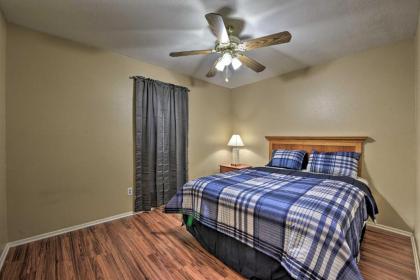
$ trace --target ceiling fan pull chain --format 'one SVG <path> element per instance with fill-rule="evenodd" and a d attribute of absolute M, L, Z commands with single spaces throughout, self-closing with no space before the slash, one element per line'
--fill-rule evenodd
<path fill-rule="evenodd" d="M 229 66 L 226 66 L 225 69 L 225 82 L 228 83 L 229 81 L 230 72 L 229 71 Z"/>

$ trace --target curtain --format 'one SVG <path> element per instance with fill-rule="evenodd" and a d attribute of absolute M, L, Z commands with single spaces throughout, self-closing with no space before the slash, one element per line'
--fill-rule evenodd
<path fill-rule="evenodd" d="M 136 178 L 135 199 L 135 211 L 148 211 L 153 207 L 158 207 L 168 202 L 180 187 L 186 182 L 188 175 L 187 165 L 188 115 L 188 88 L 174 85 L 142 77 L 134 77 L 135 89 L 135 163 Z"/>

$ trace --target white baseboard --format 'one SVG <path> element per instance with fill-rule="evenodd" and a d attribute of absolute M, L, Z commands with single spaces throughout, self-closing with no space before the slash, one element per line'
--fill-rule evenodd
<path fill-rule="evenodd" d="M 374 223 L 369 220 L 367 223 L 368 226 L 384 230 L 398 234 L 410 237 L 413 236 L 413 233 L 408 231 L 403 230 L 388 226 L 380 224 Z"/>
<path fill-rule="evenodd" d="M 42 234 L 37 235 L 27 238 L 14 241 L 8 243 L 10 247 L 14 247 L 28 243 L 36 241 L 55 236 L 59 235 L 73 231 L 85 228 L 99 224 L 126 217 L 133 215 L 134 212 L 130 211 L 130 212 L 123 213 L 112 216 L 106 218 L 100 219 L 85 223 L 57 230 Z"/>
<path fill-rule="evenodd" d="M 10 242 L 6 244 L 0 257 L 0 271 L 2 267 L 6 258 L 8 252 L 10 248 L 36 241 L 55 236 L 85 228 L 99 224 L 105 223 L 114 220 L 134 215 L 135 213 L 132 211 L 130 211 L 105 218 L 96 220 L 89 222 L 57 230 L 42 234 L 23 239 Z"/>
<path fill-rule="evenodd" d="M 419 257 L 416 244 L 415 238 L 413 233 L 411 232 L 402 230 L 388 226 L 384 225 L 378 224 L 368 221 L 367 224 L 368 226 L 380 229 L 391 232 L 409 237 L 411 241 L 412 248 L 414 259 L 417 279 L 419 280 L 420 278 L 420 270 Z"/>
<path fill-rule="evenodd" d="M 133 211 L 131 211 L 100 219 L 89 222 L 65 228 L 34 236 L 27 238 L 6 243 L 4 248 L 0 257 L 0 270 L 1 270 L 5 260 L 8 252 L 10 248 L 36 241 L 55 236 L 73 231 L 85 228 L 99 224 L 122 218 L 131 216 L 135 214 Z"/>
<path fill-rule="evenodd" d="M 410 238 L 411 240 L 412 248 L 414 257 L 416 273 L 417 279 L 420 279 L 420 270 L 419 257 L 417 249 L 416 242 L 414 235 L 413 233 Z"/>
<path fill-rule="evenodd" d="M 8 252 L 10 247 L 8 243 L 6 243 L 3 249 L 2 253 L 0 257 L 0 271 L 2 267 L 6 258 Z"/>

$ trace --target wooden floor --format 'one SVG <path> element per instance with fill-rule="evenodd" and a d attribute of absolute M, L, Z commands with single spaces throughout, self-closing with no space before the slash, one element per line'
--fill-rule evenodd
<path fill-rule="evenodd" d="M 10 249 L 0 275 L 0 279 L 156 279 L 244 279 L 239 275 L 231 270 L 213 256 L 206 252 L 180 224 L 179 216 L 162 214 L 160 210 L 156 210 L 150 213 L 145 213 L 80 230 L 16 247 Z M 415 272 L 412 249 L 409 238 L 370 228 L 367 232 L 362 248 L 361 259 L 359 266 L 366 280 L 373 279 L 415 279 Z"/>

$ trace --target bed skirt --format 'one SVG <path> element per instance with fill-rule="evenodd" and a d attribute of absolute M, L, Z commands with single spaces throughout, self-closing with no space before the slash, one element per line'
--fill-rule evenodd
<path fill-rule="evenodd" d="M 198 221 L 194 220 L 190 226 L 187 226 L 187 229 L 205 249 L 220 260 L 225 264 L 239 273 L 243 276 L 249 279 L 274 280 L 292 280 L 292 279 L 279 262 L 268 256 L 228 236 L 201 224 Z M 187 223 L 187 217 L 185 214 L 183 217 L 185 225 Z"/>

